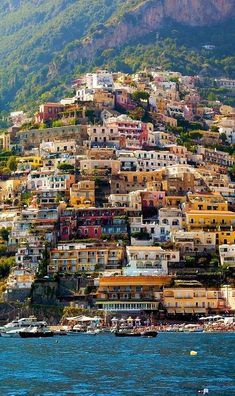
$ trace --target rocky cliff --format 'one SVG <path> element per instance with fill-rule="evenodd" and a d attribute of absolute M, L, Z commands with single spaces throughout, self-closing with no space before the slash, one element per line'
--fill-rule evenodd
<path fill-rule="evenodd" d="M 233 19 L 235 15 L 235 0 L 94 0 L 90 1 L 80 0 L 0 0 L 0 60 L 0 111 L 9 107 L 20 109 L 26 103 L 42 102 L 46 100 L 58 100 L 70 86 L 71 80 L 81 73 L 91 70 L 96 67 L 106 67 L 113 70 L 134 71 L 145 65 L 153 65 L 158 64 L 163 67 L 194 74 L 201 70 L 201 64 L 210 64 L 210 70 L 216 71 L 217 75 L 225 75 L 232 78 L 235 74 L 234 65 L 234 44 L 235 37 Z M 207 53 L 201 49 L 208 41 L 215 45 L 215 51 Z M 175 44 L 170 45 L 164 42 L 168 39 Z M 159 37 L 158 43 L 155 37 Z"/>
<path fill-rule="evenodd" d="M 145 36 L 145 35 L 155 31 L 161 26 L 169 20 L 184 24 L 187 30 L 187 25 L 192 26 L 206 26 L 215 24 L 226 20 L 235 16 L 235 0 L 145 0 L 130 11 L 130 10 L 118 19 L 114 18 L 95 32 L 92 36 L 84 38 L 82 42 L 77 43 L 74 49 L 67 54 L 67 63 L 87 59 L 91 60 L 99 52 L 105 49 L 120 47 L 132 41 Z"/>

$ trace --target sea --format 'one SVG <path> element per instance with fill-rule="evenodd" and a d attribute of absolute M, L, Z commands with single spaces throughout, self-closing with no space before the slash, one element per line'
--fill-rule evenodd
<path fill-rule="evenodd" d="M 74 336 L 61 336 L 45 339 L 32 339 L 0 338 L 0 396 L 33 396 L 37 395 L 46 396 L 142 396 L 199 395 L 201 391 L 208 390 L 208 394 L 212 396 L 235 395 L 235 333 L 159 333 L 157 338 L 118 338 L 111 334 L 94 335 L 82 334 Z M 197 351 L 197 356 L 190 356 L 190 351 Z"/>

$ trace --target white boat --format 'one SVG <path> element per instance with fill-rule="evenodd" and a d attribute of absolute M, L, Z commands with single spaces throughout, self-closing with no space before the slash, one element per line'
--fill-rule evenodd
<path fill-rule="evenodd" d="M 100 333 L 100 330 L 98 329 L 91 329 L 87 330 L 88 331 L 84 334 L 96 335 Z"/>
<path fill-rule="evenodd" d="M 20 331 L 24 330 L 24 328 L 20 328 L 20 329 L 11 330 L 4 332 L 1 333 L 1 337 L 12 338 L 19 338 L 20 336 Z"/>
<path fill-rule="evenodd" d="M 203 327 L 199 325 L 195 324 L 187 324 L 189 325 L 185 325 L 183 328 L 183 332 L 203 332 Z"/>
<path fill-rule="evenodd" d="M 0 328 L 0 332 L 2 337 L 6 336 L 11 337 L 18 336 L 19 334 L 17 333 L 21 330 L 24 330 L 33 326 L 36 327 L 47 326 L 47 323 L 43 321 L 38 321 L 36 317 L 32 316 L 29 316 L 31 317 L 13 320 L 13 321 Z"/>

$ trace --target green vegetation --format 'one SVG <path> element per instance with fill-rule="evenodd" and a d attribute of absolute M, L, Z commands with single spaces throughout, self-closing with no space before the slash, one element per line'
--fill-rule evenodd
<path fill-rule="evenodd" d="M 234 49 L 235 33 L 233 20 L 216 26 L 194 27 L 188 27 L 169 21 L 156 30 L 135 41 L 124 41 L 123 45 L 112 48 L 97 48 L 97 52 L 93 57 L 80 59 L 78 48 L 81 43 L 88 42 L 90 38 L 103 38 L 111 25 L 116 25 L 121 18 L 124 23 L 135 25 L 139 19 L 129 12 L 143 2 L 142 0 L 115 0 L 92 0 L 88 2 L 81 0 L 42 0 L 38 1 L 26 0 L 2 0 L 0 6 L 1 25 L 0 30 L 1 37 L 0 50 L 1 63 L 0 70 L 0 109 L 18 108 L 34 110 L 39 103 L 52 100 L 56 100 L 63 95 L 70 95 L 71 80 L 81 73 L 100 67 L 127 72 L 139 70 L 148 66 L 160 66 L 166 69 L 172 69 L 187 74 L 201 74 L 210 77 L 220 76 L 235 77 L 235 60 Z M 218 91 L 210 90 L 205 92 L 205 96 L 214 99 L 218 98 Z M 2 112 L 0 118 L 0 127 L 7 127 L 7 122 Z M 203 46 L 209 43 L 215 45 L 215 50 L 206 50 Z M 228 98 L 226 92 L 219 92 L 227 97 L 227 103 L 235 99 Z"/>
<path fill-rule="evenodd" d="M 148 232 L 142 231 L 143 232 L 138 232 L 132 233 L 132 235 L 131 236 L 136 239 L 139 240 L 150 240 L 151 238 Z"/>
<path fill-rule="evenodd" d="M 0 280 L 8 277 L 10 273 L 11 267 L 15 265 L 15 257 L 1 257 L 0 260 Z"/>
<path fill-rule="evenodd" d="M 74 165 L 73 165 L 66 163 L 60 163 L 62 164 L 58 164 L 57 168 L 62 171 L 69 172 L 74 172 Z"/>
<path fill-rule="evenodd" d="M 43 254 L 43 256 L 39 264 L 38 271 L 38 275 L 37 273 L 38 278 L 39 278 L 43 277 L 47 275 L 47 268 L 50 262 L 50 258 L 49 251 L 47 246 L 46 245 Z"/>

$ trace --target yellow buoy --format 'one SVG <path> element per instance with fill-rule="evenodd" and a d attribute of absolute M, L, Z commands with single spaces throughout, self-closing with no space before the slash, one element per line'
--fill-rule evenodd
<path fill-rule="evenodd" d="M 196 356 L 198 353 L 195 351 L 190 351 L 190 356 Z"/>

